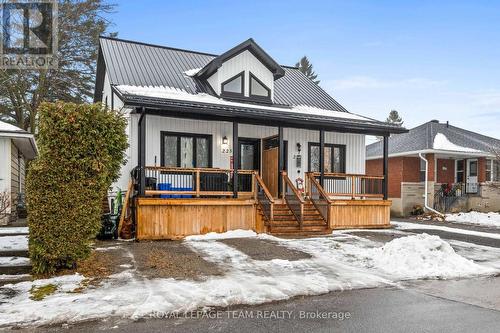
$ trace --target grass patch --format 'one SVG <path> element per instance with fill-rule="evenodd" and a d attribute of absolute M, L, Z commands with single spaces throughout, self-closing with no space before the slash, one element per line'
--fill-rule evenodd
<path fill-rule="evenodd" d="M 38 286 L 33 286 L 30 290 L 30 295 L 31 293 L 30 299 L 34 300 L 35 301 L 39 301 L 43 300 L 46 296 L 48 296 L 52 294 L 57 290 L 57 286 L 52 284 L 46 284 L 48 285 Z"/>

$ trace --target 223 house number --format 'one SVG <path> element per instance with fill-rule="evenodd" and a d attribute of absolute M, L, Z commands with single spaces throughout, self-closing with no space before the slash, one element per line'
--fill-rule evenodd
<path fill-rule="evenodd" d="M 223 148 L 221 149 L 222 153 L 227 154 L 232 153 L 232 148 Z"/>

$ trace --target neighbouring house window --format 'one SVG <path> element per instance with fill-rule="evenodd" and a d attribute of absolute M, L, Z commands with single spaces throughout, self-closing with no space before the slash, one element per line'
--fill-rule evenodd
<path fill-rule="evenodd" d="M 183 133 L 178 133 L 162 132 L 161 139 L 161 149 L 162 153 L 161 160 L 161 165 L 169 167 L 179 167 L 188 168 L 199 167 L 197 168 L 211 167 L 211 135 L 203 135 Z"/>
<path fill-rule="evenodd" d="M 486 162 L 486 178 L 485 176 L 486 181 L 491 181 L 493 180 L 492 170 L 493 160 L 489 159 L 487 159 Z"/>
<path fill-rule="evenodd" d="M 223 95 L 227 95 L 232 96 L 230 95 L 239 96 L 243 96 L 244 90 L 244 71 L 225 81 L 221 84 L 221 94 Z"/>
<path fill-rule="evenodd" d="M 491 162 L 491 181 L 495 182 L 499 182 L 500 180 L 500 160 L 490 160 Z M 489 178 L 485 178 L 488 180 L 489 180 Z"/>
<path fill-rule="evenodd" d="M 346 167 L 346 146 L 344 145 L 325 144 L 324 157 L 324 171 L 328 173 L 345 173 Z M 319 143 L 309 143 L 309 172 L 320 172 L 319 164 L 320 156 L 319 157 L 320 150 Z"/>
<path fill-rule="evenodd" d="M 457 160 L 456 163 L 456 182 L 459 183 L 463 183 L 464 181 L 464 164 L 465 164 L 464 160 Z"/>
<path fill-rule="evenodd" d="M 426 164 L 424 160 L 420 159 L 420 181 L 423 182 L 425 181 L 426 171 Z"/>
<path fill-rule="evenodd" d="M 271 97 L 271 90 L 261 81 L 255 76 L 251 73 L 250 74 L 250 91 L 249 93 L 251 97 L 265 98 L 268 99 Z"/>

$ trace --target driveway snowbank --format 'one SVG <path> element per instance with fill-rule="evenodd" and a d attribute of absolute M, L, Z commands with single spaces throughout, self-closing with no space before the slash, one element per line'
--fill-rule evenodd
<path fill-rule="evenodd" d="M 446 221 L 453 222 L 472 224 L 487 226 L 492 227 L 500 228 L 500 214 L 495 212 L 485 213 L 473 211 L 465 213 L 446 214 Z"/>

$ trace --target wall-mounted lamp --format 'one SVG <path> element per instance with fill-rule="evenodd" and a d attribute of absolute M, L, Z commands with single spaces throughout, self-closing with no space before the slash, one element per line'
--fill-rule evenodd
<path fill-rule="evenodd" d="M 300 154 L 301 150 L 301 145 L 299 142 L 295 145 L 297 146 L 297 150 Z"/>
<path fill-rule="evenodd" d="M 224 145 L 228 145 L 228 140 L 227 136 L 224 136 L 222 140 L 222 144 Z"/>

